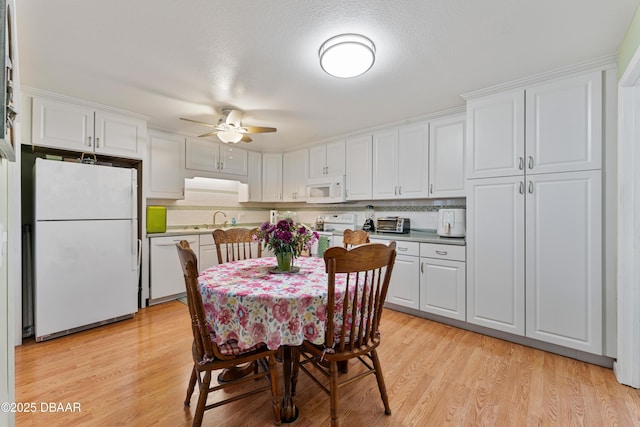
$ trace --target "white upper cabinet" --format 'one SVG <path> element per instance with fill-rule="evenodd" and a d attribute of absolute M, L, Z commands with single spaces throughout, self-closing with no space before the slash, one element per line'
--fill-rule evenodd
<path fill-rule="evenodd" d="M 262 201 L 262 154 L 258 152 L 248 151 L 248 171 L 247 180 L 248 188 L 247 201 Z"/>
<path fill-rule="evenodd" d="M 467 120 L 468 128 L 466 150 L 467 178 L 522 175 L 525 171 L 530 174 L 598 169 L 602 168 L 602 71 L 591 73 L 561 78 L 515 91 L 470 100 L 467 105 Z"/>
<path fill-rule="evenodd" d="M 241 177 L 246 177 L 248 173 L 248 151 L 231 145 L 223 144 L 204 139 L 187 138 L 186 143 L 186 160 L 185 167 L 189 176 L 201 176 L 217 178 L 224 177 L 224 175 L 231 175 Z"/>
<path fill-rule="evenodd" d="M 524 170 L 524 130 L 525 119 L 524 108 L 524 90 L 513 91 L 472 100 L 467 103 L 467 123 L 468 127 L 466 149 L 466 179 L 500 176 L 510 176 L 522 174 Z"/>
<path fill-rule="evenodd" d="M 184 198 L 184 155 L 185 151 L 184 146 L 184 137 L 157 131 L 152 131 L 149 136 L 148 151 L 148 165 L 144 167 L 148 174 L 148 181 L 146 193 L 146 197 L 154 198 L 180 199 Z"/>
<path fill-rule="evenodd" d="M 429 174 L 428 159 L 428 122 L 408 125 L 379 132 L 373 135 L 373 199 L 418 198 L 428 197 L 428 178 Z"/>
<path fill-rule="evenodd" d="M 378 132 L 373 135 L 372 151 L 373 171 L 373 199 L 390 199 L 398 196 L 398 129 L 394 128 L 389 130 Z"/>
<path fill-rule="evenodd" d="M 600 169 L 602 165 L 602 72 L 597 72 L 565 78 L 526 88 L 526 173 L 544 173 Z"/>
<path fill-rule="evenodd" d="M 428 192 L 429 166 L 428 156 L 429 154 L 429 125 L 426 121 L 403 126 L 399 128 L 398 149 L 398 198 L 425 198 L 429 196 Z"/>
<path fill-rule="evenodd" d="M 282 178 L 282 201 L 306 201 L 306 183 L 308 175 L 308 163 L 309 151 L 305 149 L 284 153 L 283 157 Z"/>
<path fill-rule="evenodd" d="M 146 139 L 146 122 L 137 118 L 113 112 L 98 110 L 90 106 L 41 97 L 34 97 L 33 101 L 32 122 L 32 145 L 54 148 L 129 158 L 141 159 L 144 151 L 144 143 Z"/>
<path fill-rule="evenodd" d="M 464 152 L 465 124 L 466 120 L 464 114 L 435 120 L 429 123 L 429 196 L 434 198 L 441 197 L 465 197 Z"/>
<path fill-rule="evenodd" d="M 357 137 L 350 138 L 345 141 L 346 153 L 346 187 L 347 189 L 346 200 L 372 200 L 372 135 L 365 135 Z"/>
<path fill-rule="evenodd" d="M 283 155 L 280 153 L 262 153 L 262 201 L 269 202 L 277 202 L 282 201 Z"/>
<path fill-rule="evenodd" d="M 327 176 L 336 176 L 345 174 L 345 141 L 341 140 L 311 147 L 309 150 L 309 178 L 321 178 Z"/>

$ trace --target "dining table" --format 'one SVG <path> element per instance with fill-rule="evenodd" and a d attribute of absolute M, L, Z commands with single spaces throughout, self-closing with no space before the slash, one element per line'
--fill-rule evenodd
<path fill-rule="evenodd" d="M 277 262 L 274 257 L 264 257 L 223 263 L 203 270 L 199 275 L 198 281 L 203 300 L 207 320 L 218 345 L 235 341 L 240 350 L 248 350 L 262 343 L 272 350 L 281 349 L 284 381 L 284 390 L 281 411 L 282 422 L 293 422 L 298 416 L 298 410 L 293 401 L 295 390 L 292 386 L 293 350 L 307 340 L 316 344 L 323 344 L 325 337 L 328 285 L 324 259 L 316 257 L 299 257 L 295 259 L 292 272 L 278 272 L 276 266 Z M 336 277 L 336 304 L 342 301 L 346 277 Z M 342 324 L 342 310 L 336 310 L 336 324 Z"/>

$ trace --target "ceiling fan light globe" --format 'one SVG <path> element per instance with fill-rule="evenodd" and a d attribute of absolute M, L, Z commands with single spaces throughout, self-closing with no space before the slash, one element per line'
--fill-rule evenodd
<path fill-rule="evenodd" d="M 219 132 L 218 131 L 217 135 L 219 139 L 223 142 L 228 143 L 235 143 L 239 142 L 242 138 L 242 134 L 238 132 L 230 130 Z"/>
<path fill-rule="evenodd" d="M 343 34 L 328 39 L 320 48 L 319 52 L 320 64 L 323 70 L 329 74 L 336 77 L 345 78 L 355 77 L 364 73 L 371 68 L 375 60 L 375 46 L 371 40 L 361 35 L 355 34 Z"/>

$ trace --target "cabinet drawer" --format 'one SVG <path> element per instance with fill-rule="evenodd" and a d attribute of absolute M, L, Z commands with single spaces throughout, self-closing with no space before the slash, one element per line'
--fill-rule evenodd
<path fill-rule="evenodd" d="M 388 242 L 395 240 L 396 242 L 396 250 L 398 255 L 419 256 L 420 244 L 417 242 L 404 241 L 400 241 L 393 239 L 370 239 L 370 243 L 381 243 L 387 245 L 390 243 Z"/>
<path fill-rule="evenodd" d="M 465 246 L 440 244 L 426 243 L 420 243 L 420 256 L 439 259 L 443 259 L 459 261 L 465 261 L 466 258 L 465 253 Z"/>
<path fill-rule="evenodd" d="M 212 233 L 208 233 L 206 234 L 202 234 L 201 233 L 199 242 L 201 246 L 204 245 L 213 245 L 215 244 Z"/>

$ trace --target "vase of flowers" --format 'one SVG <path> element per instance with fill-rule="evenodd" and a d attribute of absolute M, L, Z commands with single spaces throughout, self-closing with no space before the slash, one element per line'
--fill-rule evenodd
<path fill-rule="evenodd" d="M 297 224 L 290 218 L 279 220 L 275 225 L 268 222 L 263 223 L 254 237 L 255 241 L 264 242 L 265 247 L 269 249 L 275 254 L 278 265 L 278 271 L 291 271 L 292 261 L 301 254 L 303 250 L 309 250 L 313 244 L 319 237 L 318 233 L 312 230 L 304 224 Z"/>

